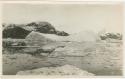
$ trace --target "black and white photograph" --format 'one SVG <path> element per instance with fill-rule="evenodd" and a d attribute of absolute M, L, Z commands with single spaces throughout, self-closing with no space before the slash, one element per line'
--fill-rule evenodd
<path fill-rule="evenodd" d="M 95 76 L 123 76 L 123 2 L 112 3 L 114 2 L 106 3 L 100 3 L 98 4 L 77 2 L 75 3 L 69 3 L 71 2 L 63 3 L 28 3 L 3 3 L 2 6 L 2 75 L 12 75 L 21 76 L 25 75 L 25 76 L 29 75 L 36 76 L 38 75 L 43 76 L 75 76 L 79 77 L 80 76 L 84 77 Z"/>

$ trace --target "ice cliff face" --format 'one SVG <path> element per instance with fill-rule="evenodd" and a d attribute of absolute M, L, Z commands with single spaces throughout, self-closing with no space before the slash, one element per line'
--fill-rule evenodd
<path fill-rule="evenodd" d="M 96 40 L 100 40 L 96 33 L 91 31 L 81 31 L 81 32 L 73 34 L 69 36 L 68 40 L 73 41 L 81 42 L 86 41 L 91 41 L 95 42 Z"/>
<path fill-rule="evenodd" d="M 30 43 L 30 39 L 32 44 L 35 40 L 37 42 L 33 44 L 35 44 L 46 43 L 50 41 L 50 40 L 53 41 L 64 41 L 71 42 L 69 41 L 83 42 L 87 41 L 92 42 L 97 42 L 95 41 L 100 39 L 99 38 L 95 33 L 92 32 L 88 32 L 84 31 L 86 32 L 82 32 L 75 34 L 74 34 L 67 36 L 60 36 L 52 34 L 47 34 L 36 32 L 32 32 L 25 38 L 28 42 L 28 39 Z"/>

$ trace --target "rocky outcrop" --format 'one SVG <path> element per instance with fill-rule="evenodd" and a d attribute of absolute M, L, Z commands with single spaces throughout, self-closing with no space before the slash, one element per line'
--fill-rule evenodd
<path fill-rule="evenodd" d="M 31 32 L 29 31 L 17 26 L 12 26 L 14 27 L 9 27 L 4 29 L 3 32 L 3 38 L 10 38 L 19 39 L 23 39 Z"/>
<path fill-rule="evenodd" d="M 102 40 L 113 39 L 118 40 L 122 40 L 122 36 L 123 38 L 122 34 L 118 33 L 103 33 L 105 34 L 100 34 L 101 41 Z"/>
<path fill-rule="evenodd" d="M 57 67 L 45 67 L 32 70 L 20 71 L 16 74 L 19 75 L 45 75 L 58 76 L 67 76 L 71 75 L 76 76 L 93 76 L 95 75 L 84 70 L 82 70 L 74 66 L 70 65 L 63 65 L 65 66 Z"/>
<path fill-rule="evenodd" d="M 63 36 L 69 36 L 69 34 L 63 31 L 56 31 L 56 35 Z"/>
<path fill-rule="evenodd" d="M 16 39 L 20 38 L 18 39 L 24 39 L 30 32 L 34 31 L 47 34 L 54 34 L 60 36 L 68 36 L 69 34 L 63 31 L 60 31 L 56 30 L 54 26 L 53 26 L 48 22 L 30 22 L 32 23 L 24 24 L 4 24 L 2 25 L 4 29 L 3 30 L 3 38 L 18 38 Z"/>
<path fill-rule="evenodd" d="M 28 24 L 25 26 L 34 27 L 35 27 L 35 29 L 37 32 L 49 34 L 55 34 L 61 36 L 68 36 L 69 34 L 63 31 L 59 31 L 54 28 L 54 26 L 53 26 L 48 22 L 32 22 Z"/>
<path fill-rule="evenodd" d="M 32 22 L 28 24 L 25 26 L 34 27 L 35 27 L 36 31 L 40 32 L 41 33 L 55 34 L 56 34 L 56 30 L 50 23 L 46 22 Z"/>

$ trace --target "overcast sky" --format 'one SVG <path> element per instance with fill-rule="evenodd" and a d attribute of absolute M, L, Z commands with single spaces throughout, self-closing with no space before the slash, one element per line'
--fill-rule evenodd
<path fill-rule="evenodd" d="M 6 23 L 17 23 L 15 24 L 22 23 L 27 23 L 35 21 L 46 21 L 51 23 L 55 28 L 59 30 L 63 30 L 69 33 L 76 33 L 81 31 L 88 30 L 98 31 L 102 29 L 105 29 L 110 32 L 121 32 L 122 30 L 123 22 L 122 5 L 118 4 L 111 5 L 107 4 L 103 5 L 97 4 L 94 5 L 90 4 L 89 5 L 85 4 L 4 4 L 3 7 L 3 22 Z"/>

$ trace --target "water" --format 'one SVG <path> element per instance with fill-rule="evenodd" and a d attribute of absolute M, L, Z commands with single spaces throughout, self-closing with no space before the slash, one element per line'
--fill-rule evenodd
<path fill-rule="evenodd" d="M 72 56 L 68 57 L 69 56 L 65 57 L 64 57 L 66 65 L 67 64 L 73 65 L 79 68 L 87 71 L 91 73 L 93 73 L 98 76 L 118 76 L 122 75 L 122 70 L 118 69 L 112 69 L 104 68 L 103 66 L 93 65 L 89 62 L 85 62 L 87 61 L 83 59 L 86 59 L 83 57 L 70 57 Z"/>
<path fill-rule="evenodd" d="M 111 75 L 115 76 L 119 76 L 122 75 L 122 71 L 117 69 L 114 69 L 114 70 L 101 67 L 101 66 L 96 67 L 96 64 L 95 66 L 88 62 L 86 62 L 85 58 L 81 56 L 80 57 L 78 56 L 72 56 L 56 57 L 44 57 L 40 56 L 42 57 L 36 57 L 42 59 L 39 61 L 37 61 L 33 63 L 27 62 L 28 63 L 27 65 L 25 64 L 18 63 L 17 65 L 17 63 L 10 65 L 6 66 L 6 64 L 3 65 L 4 69 L 3 70 L 3 74 L 6 75 L 17 75 L 15 74 L 19 71 L 25 70 L 29 70 L 43 67 L 51 67 L 62 66 L 66 64 L 72 65 L 84 70 L 89 71 L 87 72 L 93 73 L 98 76 L 113 76 Z"/>

